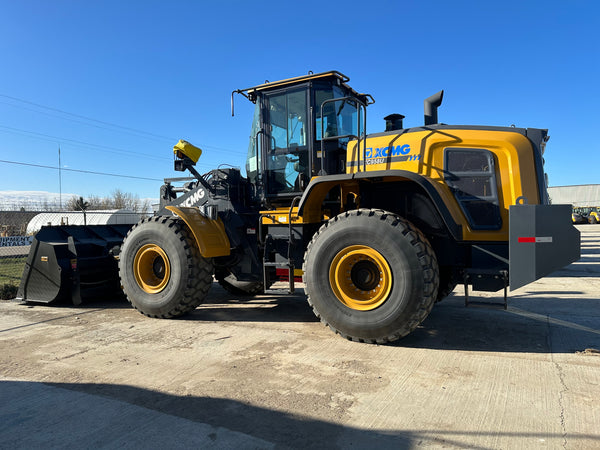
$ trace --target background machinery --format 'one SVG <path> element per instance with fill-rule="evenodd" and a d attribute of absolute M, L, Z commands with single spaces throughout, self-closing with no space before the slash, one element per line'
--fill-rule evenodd
<path fill-rule="evenodd" d="M 392 341 L 407 335 L 425 319 L 436 302 L 448 295 L 459 282 L 485 292 L 519 288 L 579 258 L 579 233 L 570 222 L 571 205 L 549 205 L 542 157 L 548 137 L 547 130 L 484 126 L 447 125 L 437 122 L 437 108 L 442 104 L 443 90 L 425 100 L 425 125 L 404 129 L 402 114 L 388 114 L 383 132 L 366 135 L 366 111 L 374 98 L 351 89 L 346 76 L 333 70 L 233 91 L 232 98 L 239 93 L 255 104 L 245 178 L 237 168 L 220 168 L 201 176 L 194 167 L 202 151 L 182 140 L 175 147 L 175 170 L 188 171 L 195 177 L 176 187 L 177 179 L 167 179 L 160 191 L 160 211 L 130 228 L 122 242 L 116 231 L 99 242 L 91 234 L 66 230 L 63 238 L 33 246 L 17 297 L 27 301 L 53 302 L 62 298 L 86 299 L 78 267 L 93 266 L 92 260 L 118 271 L 122 289 L 133 306 L 150 317 L 175 318 L 193 310 L 204 300 L 215 277 L 226 289 L 240 296 L 267 292 L 282 274 L 288 283 L 285 292 L 294 292 L 296 279 L 302 275 L 309 304 L 324 324 L 348 339 L 371 343 Z M 55 270 L 61 276 L 41 276 Z"/>
<path fill-rule="evenodd" d="M 596 224 L 600 223 L 600 213 L 598 207 L 588 207 L 590 206 L 581 207 L 583 206 L 573 207 L 572 221 L 577 224 L 586 223 L 592 224 Z"/>

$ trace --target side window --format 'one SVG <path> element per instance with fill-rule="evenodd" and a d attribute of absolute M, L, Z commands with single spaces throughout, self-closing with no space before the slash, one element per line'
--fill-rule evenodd
<path fill-rule="evenodd" d="M 315 89 L 315 120 L 314 124 L 315 134 L 314 138 L 318 150 L 314 170 L 320 173 L 331 174 L 345 173 L 347 166 L 346 160 L 348 143 L 357 137 L 362 135 L 364 126 L 363 119 L 358 123 L 361 116 L 361 107 L 357 99 L 353 98 L 353 93 L 336 86 L 325 86 Z"/>
<path fill-rule="evenodd" d="M 326 139 L 337 136 L 355 136 L 359 134 L 357 128 L 357 105 L 350 100 L 341 100 L 334 102 L 329 102 L 324 105 L 323 112 L 323 117 L 321 117 L 321 105 L 326 101 L 331 99 L 344 97 L 344 93 L 339 88 L 334 86 L 333 88 L 316 90 L 315 95 L 315 101 L 317 109 L 315 126 L 316 136 L 316 140 L 321 140 L 322 128 Z"/>
<path fill-rule="evenodd" d="M 446 148 L 445 153 L 445 179 L 473 229 L 477 230 L 496 229 L 501 228 L 502 224 L 500 213 L 494 157 L 490 151 L 481 149 Z"/>
<path fill-rule="evenodd" d="M 306 124 L 307 115 L 306 100 L 306 93 L 304 89 L 299 91 L 277 94 L 268 96 L 268 119 L 270 127 L 270 149 L 273 150 L 297 147 L 306 145 L 306 133 L 307 129 Z"/>

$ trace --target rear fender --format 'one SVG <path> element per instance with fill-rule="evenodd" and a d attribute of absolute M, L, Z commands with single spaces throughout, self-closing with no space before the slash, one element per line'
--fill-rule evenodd
<path fill-rule="evenodd" d="M 189 207 L 166 206 L 167 209 L 183 220 L 191 231 L 197 244 L 199 251 L 204 258 L 209 258 L 222 256 L 226 256 L 230 254 L 230 242 L 221 219 L 212 220 L 201 214 L 197 208 Z"/>

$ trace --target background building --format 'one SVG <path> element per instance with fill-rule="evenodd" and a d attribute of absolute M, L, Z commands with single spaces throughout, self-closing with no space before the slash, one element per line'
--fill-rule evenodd
<path fill-rule="evenodd" d="M 548 191 L 552 204 L 571 204 L 575 207 L 600 207 L 600 184 L 595 184 L 591 185 L 581 185 L 565 186 L 549 187 Z"/>

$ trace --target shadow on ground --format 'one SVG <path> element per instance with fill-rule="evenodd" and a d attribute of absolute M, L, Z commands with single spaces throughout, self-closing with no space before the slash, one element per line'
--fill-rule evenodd
<path fill-rule="evenodd" d="M 217 447 L 223 434 L 223 428 L 259 439 L 278 448 L 384 448 L 405 449 L 424 444 L 462 448 L 480 448 L 474 442 L 507 436 L 513 439 L 527 439 L 538 438 L 557 443 L 564 442 L 563 434 L 502 431 L 495 432 L 448 430 L 366 430 L 252 405 L 229 399 L 192 396 L 179 396 L 126 385 L 74 383 L 39 383 L 3 380 L 0 384 L 0 393 L 8 402 L 0 405 L 0 438 L 15 447 L 48 438 L 52 444 L 71 449 L 83 440 L 102 447 L 119 445 L 123 439 L 129 439 L 127 448 L 135 448 L 138 439 L 146 448 L 156 448 L 159 442 L 144 441 L 146 435 L 161 433 L 163 439 L 173 438 L 172 444 L 177 445 L 177 436 L 175 430 L 148 430 L 166 422 L 164 415 L 150 420 L 144 409 L 121 414 L 117 411 L 130 407 L 108 404 L 102 399 L 110 399 L 187 420 L 198 424 L 182 423 L 173 427 L 179 432 L 206 434 L 197 438 L 212 439 Z M 80 421 L 68 415 L 78 414 L 67 407 L 70 401 L 78 409 L 92 408 L 92 414 L 101 418 L 105 413 L 105 419 L 83 428 L 79 427 Z M 57 410 L 64 414 L 60 430 L 56 430 L 55 419 L 48 416 L 50 403 L 58 401 Z M 116 425 L 117 429 L 129 430 L 129 435 L 122 437 L 105 429 L 114 420 L 127 421 Z M 576 438 L 580 443 L 597 441 L 600 437 L 595 435 L 575 435 L 568 438 Z M 201 424 L 211 425 L 212 429 L 204 428 Z"/>
<path fill-rule="evenodd" d="M 459 296 L 451 296 L 435 306 L 429 316 L 416 331 L 394 345 L 409 347 L 451 350 L 503 352 L 554 353 L 573 353 L 590 348 L 600 349 L 600 299 L 581 297 L 574 299 L 557 298 L 553 292 L 537 292 L 533 298 L 525 294 L 509 298 L 509 306 L 507 310 L 495 310 L 464 306 L 464 299 Z"/>
<path fill-rule="evenodd" d="M 600 349 L 600 299 L 591 297 L 582 291 L 529 291 L 525 289 L 509 295 L 509 307 L 507 311 L 495 309 L 465 308 L 460 288 L 452 296 L 435 305 L 430 315 L 412 334 L 390 345 L 397 346 L 452 350 L 502 352 L 557 353 L 573 353 L 590 348 Z M 318 321 L 307 302 L 302 289 L 298 289 L 297 294 L 286 296 L 264 295 L 253 297 L 236 297 L 214 283 L 207 301 L 192 312 L 177 320 L 205 322 L 249 322 L 314 323 Z M 111 302 L 107 301 L 96 301 L 86 302 L 78 308 L 91 312 L 101 309 L 131 308 L 125 300 Z M 63 305 L 65 313 L 80 314 L 85 312 L 73 313 L 72 305 Z M 493 301 L 502 300 L 499 292 L 496 299 L 484 298 Z M 478 300 L 476 294 L 471 300 Z"/>

